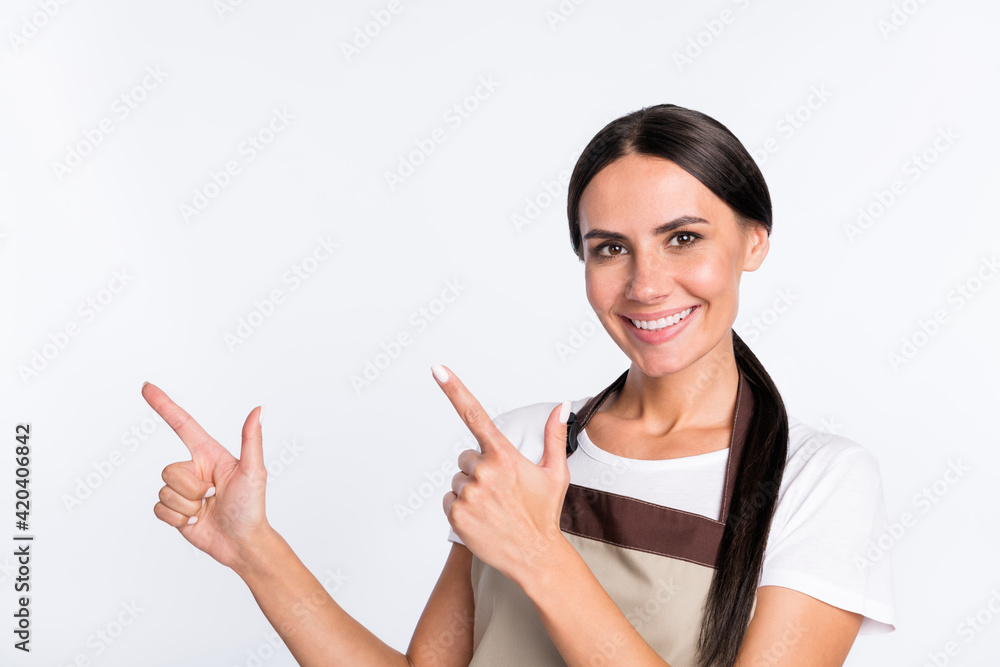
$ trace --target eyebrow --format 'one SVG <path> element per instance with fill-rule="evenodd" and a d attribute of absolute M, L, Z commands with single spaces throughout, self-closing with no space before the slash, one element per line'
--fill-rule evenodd
<path fill-rule="evenodd" d="M 699 217 L 691 216 L 682 216 L 659 226 L 652 232 L 657 236 L 667 233 L 685 225 L 694 224 L 710 224 L 709 221 Z M 620 233 L 597 229 L 593 229 L 583 236 L 584 240 L 592 238 L 619 240 L 627 240 L 626 236 Z"/>

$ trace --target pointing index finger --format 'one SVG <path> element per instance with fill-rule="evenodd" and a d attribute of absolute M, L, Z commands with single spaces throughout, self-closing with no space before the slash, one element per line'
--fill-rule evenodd
<path fill-rule="evenodd" d="M 175 432 L 180 438 L 192 455 L 205 447 L 214 440 L 188 413 L 170 399 L 165 392 L 153 384 L 148 382 L 142 386 L 141 394 L 147 402 Z"/>
<path fill-rule="evenodd" d="M 433 375 L 459 415 L 480 444 L 483 454 L 497 446 L 496 443 L 503 442 L 506 438 L 497 427 L 479 402 L 451 370 L 441 365 L 433 365 L 432 369 Z"/>

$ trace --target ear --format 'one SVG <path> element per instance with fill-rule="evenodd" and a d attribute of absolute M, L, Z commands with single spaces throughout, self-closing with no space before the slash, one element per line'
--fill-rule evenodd
<path fill-rule="evenodd" d="M 743 268 L 744 271 L 753 271 L 760 267 L 769 250 L 769 235 L 766 228 L 762 224 L 756 223 L 751 228 L 748 233 L 744 235 L 746 241 Z"/>

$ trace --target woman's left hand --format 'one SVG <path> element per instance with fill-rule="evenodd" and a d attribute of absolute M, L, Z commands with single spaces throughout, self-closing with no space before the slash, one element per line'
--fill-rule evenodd
<path fill-rule="evenodd" d="M 544 429 L 544 453 L 537 465 L 524 456 L 499 430 L 474 396 L 449 369 L 439 366 L 435 378 L 467 426 L 479 442 L 481 453 L 471 449 L 461 452 L 458 459 L 459 472 L 452 479 L 452 490 L 443 497 L 444 511 L 454 531 L 474 554 L 518 584 L 559 541 L 564 539 L 559 525 L 562 508 L 570 478 L 566 456 L 566 420 L 569 414 L 569 403 L 560 404 L 550 413 Z M 448 375 L 442 383 L 438 375 Z"/>

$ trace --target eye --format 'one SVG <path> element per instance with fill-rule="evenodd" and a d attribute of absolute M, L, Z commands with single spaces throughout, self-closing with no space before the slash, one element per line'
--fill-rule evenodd
<path fill-rule="evenodd" d="M 697 239 L 703 238 L 700 235 L 692 232 L 682 231 L 673 235 L 670 240 L 672 242 L 669 244 L 678 247 L 684 247 L 693 245 Z M 688 241 L 675 244 L 671 243 L 675 240 L 681 239 L 686 237 Z"/>
<path fill-rule="evenodd" d="M 594 250 L 596 255 L 603 257 L 613 257 L 626 253 L 624 246 L 616 242 L 608 242 L 599 245 Z"/>

